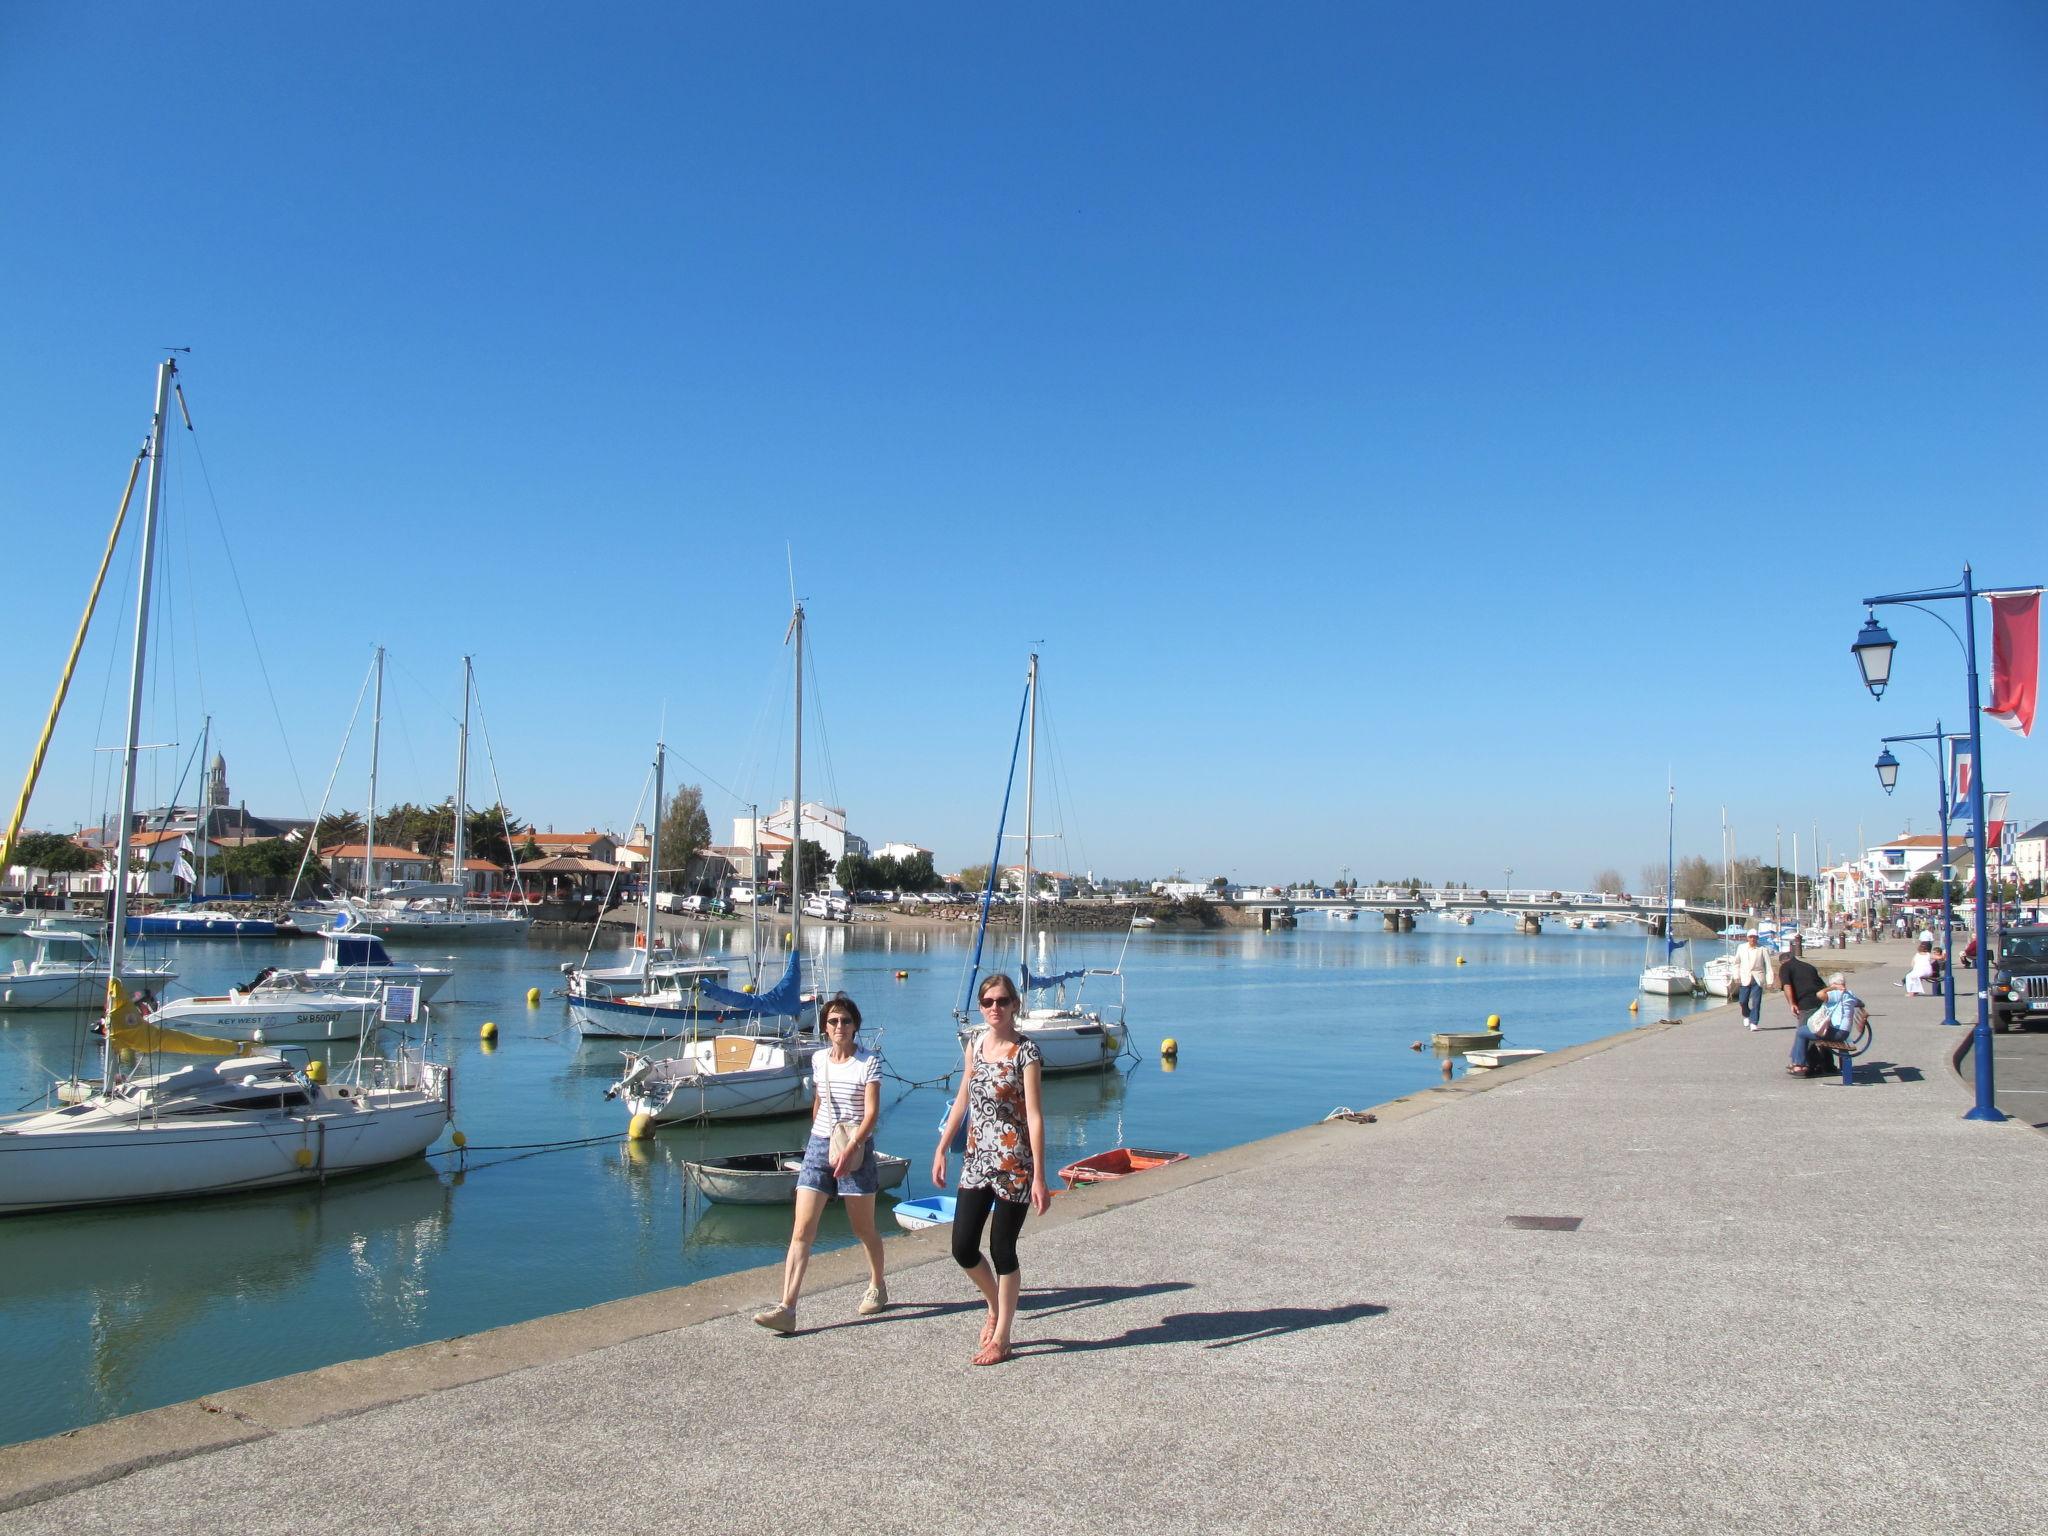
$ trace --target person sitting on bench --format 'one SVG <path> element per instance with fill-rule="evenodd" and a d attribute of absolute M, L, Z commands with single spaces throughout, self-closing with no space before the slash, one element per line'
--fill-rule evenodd
<path fill-rule="evenodd" d="M 1931 939 L 1923 937 L 1919 942 L 1904 983 L 1907 995 L 1924 996 L 1933 994 L 1938 973 L 1937 963 L 1933 952 Z"/>
<path fill-rule="evenodd" d="M 1831 1047 L 1848 1042 L 1864 1004 L 1848 989 L 1845 974 L 1838 971 L 1829 976 L 1821 1008 L 1799 1024 L 1795 1032 L 1788 1072 L 1796 1076 L 1809 1076 L 1828 1069 L 1827 1060 Z"/>

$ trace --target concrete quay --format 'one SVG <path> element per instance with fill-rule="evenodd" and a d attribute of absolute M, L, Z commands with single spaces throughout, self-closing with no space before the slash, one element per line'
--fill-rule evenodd
<path fill-rule="evenodd" d="M 1059 1199 L 1022 1241 L 1026 1294 L 1013 1363 L 970 1367 L 979 1318 L 937 1232 L 890 1240 L 893 1310 L 859 1320 L 855 1254 L 817 1261 L 795 1338 L 770 1337 L 746 1320 L 773 1288 L 760 1270 L 216 1395 L 0 1452 L 0 1533 L 127 1528 L 182 1531 L 1080 1531 L 1655 1532 L 2041 1530 L 2046 1522 L 2036 1440 L 2048 1362 L 2048 1138 L 2024 1123 L 1972 1124 L 1938 1001 L 1902 996 L 1903 944 L 1816 957 L 1858 970 L 1877 1036 L 1853 1086 L 1785 1074 L 1791 1019 L 1776 1002 L 1755 1034 L 1728 1008 L 1640 1029 L 1379 1105 L 1377 1124 L 1327 1123 Z M 1228 1050 L 1229 1038 L 1182 1039 L 1183 1050 Z"/>

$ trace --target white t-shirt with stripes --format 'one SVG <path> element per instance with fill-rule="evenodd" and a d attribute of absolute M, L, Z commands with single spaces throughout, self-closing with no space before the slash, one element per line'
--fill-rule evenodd
<path fill-rule="evenodd" d="M 833 1062 L 830 1051 L 821 1051 L 813 1057 L 813 1082 L 818 1097 L 811 1134 L 828 1137 L 835 1121 L 857 1126 L 865 1116 L 865 1086 L 880 1081 L 880 1057 L 866 1048 L 857 1048 L 853 1056 L 845 1062 Z"/>

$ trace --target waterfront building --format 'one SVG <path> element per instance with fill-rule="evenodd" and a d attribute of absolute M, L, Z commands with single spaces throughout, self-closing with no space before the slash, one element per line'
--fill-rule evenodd
<path fill-rule="evenodd" d="M 610 865 L 618 863 L 618 840 L 610 835 L 593 828 L 580 833 L 566 833 L 531 831 L 514 839 L 515 847 L 523 848 L 530 841 L 544 856 L 568 856 L 595 860 Z"/>
<path fill-rule="evenodd" d="M 852 853 L 863 858 L 871 854 L 867 840 L 849 830 L 846 810 L 808 801 L 802 806 L 801 837 L 818 845 L 835 862 Z M 778 855 L 789 847 L 794 819 L 790 800 L 784 799 L 776 810 L 759 819 L 760 844 L 765 859 L 773 848 Z M 734 817 L 731 845 L 744 850 L 753 846 L 755 830 L 754 817 Z"/>
<path fill-rule="evenodd" d="M 374 853 L 380 885 L 389 885 L 399 880 L 434 882 L 439 878 L 439 858 L 415 850 L 387 845 L 376 845 Z M 362 844 L 335 844 L 318 851 L 332 882 L 337 888 L 364 893 L 366 845 Z"/>
<path fill-rule="evenodd" d="M 928 858 L 933 857 L 933 851 L 913 843 L 898 841 L 888 841 L 880 845 L 874 856 L 879 859 L 893 859 L 900 862 L 922 855 Z"/>
<path fill-rule="evenodd" d="M 2024 831 L 2018 833 L 2014 840 L 2011 866 L 2014 876 L 2021 882 L 2023 889 L 2030 888 L 2038 893 L 2043 891 L 2043 883 L 2048 880 L 2048 821 L 2043 821 Z"/>

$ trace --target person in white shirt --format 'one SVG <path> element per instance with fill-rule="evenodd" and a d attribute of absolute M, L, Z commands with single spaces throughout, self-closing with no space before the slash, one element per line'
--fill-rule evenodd
<path fill-rule="evenodd" d="M 874 1220 L 880 1168 L 872 1139 L 879 1113 L 880 1058 L 856 1043 L 862 1015 L 852 1000 L 840 992 L 823 1007 L 823 1025 L 829 1045 L 813 1058 L 814 1095 L 813 1122 L 795 1194 L 794 1230 L 786 1258 L 780 1303 L 753 1316 L 754 1323 L 785 1336 L 794 1331 L 797 1305 L 810 1254 L 827 1201 L 836 1193 L 844 1201 L 851 1225 L 866 1254 L 872 1280 L 856 1310 L 869 1317 L 888 1306 L 883 1245 Z"/>
<path fill-rule="evenodd" d="M 1905 980 L 1905 989 L 1908 995 L 1930 995 L 1935 991 L 1934 983 L 1937 973 L 1931 939 L 1923 937 L 1919 942 Z"/>
<path fill-rule="evenodd" d="M 1759 944 L 1758 929 L 1751 928 L 1746 931 L 1743 944 L 1736 951 L 1736 977 L 1740 1010 L 1749 1030 L 1754 1031 L 1760 1029 L 1762 998 L 1771 986 L 1771 954 Z"/>

